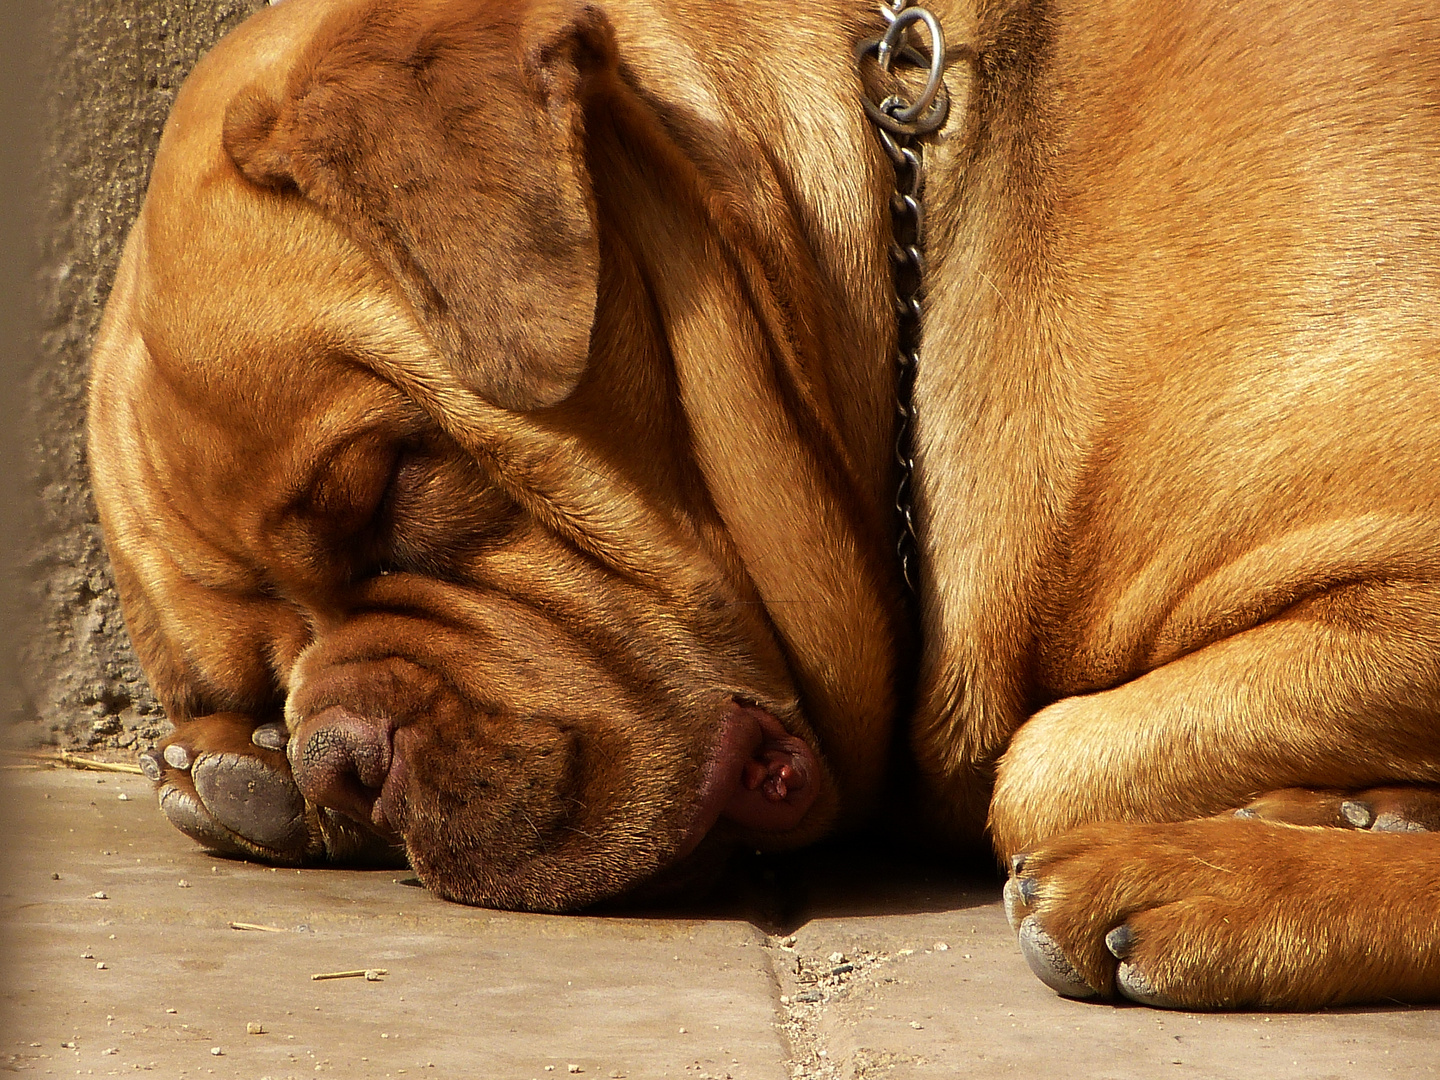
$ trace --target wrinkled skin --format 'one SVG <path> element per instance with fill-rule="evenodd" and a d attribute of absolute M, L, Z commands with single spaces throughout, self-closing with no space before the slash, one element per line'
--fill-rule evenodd
<path fill-rule="evenodd" d="M 177 101 L 95 351 L 90 444 L 96 494 L 132 637 L 177 732 L 144 761 L 171 822 L 210 848 L 290 864 L 407 860 L 437 893 L 468 903 L 551 911 L 704 881 L 734 844 L 784 851 L 877 815 L 959 845 L 987 838 L 1012 869 L 1006 900 L 1026 960 L 1059 993 L 1186 1007 L 1298 1007 L 1440 996 L 1440 353 L 1438 16 L 1402 0 L 1329 8 L 1182 0 L 1158 20 L 1150 4 L 937 0 L 951 40 L 949 121 L 927 144 L 925 346 L 915 391 L 920 649 L 895 564 L 889 167 L 854 100 L 892 88 L 852 51 L 881 21 L 859 2 L 807 4 L 777 23 L 763 7 L 709 0 L 678 13 L 642 0 L 493 4 L 485 0 L 290 0 L 254 18 L 202 62 Z"/>
<path fill-rule="evenodd" d="M 886 327 L 834 325 L 807 341 L 783 320 L 825 321 L 752 295 L 727 353 L 702 326 L 688 339 L 671 325 L 712 270 L 698 257 L 687 277 L 656 262 L 675 253 L 663 234 L 714 235 L 709 190 L 755 178 L 697 174 L 619 69 L 614 27 L 596 12 L 429 3 L 398 7 L 336 1 L 269 11 L 220 46 L 190 82 L 171 119 L 142 218 L 132 233 L 96 356 L 91 427 L 96 489 L 133 637 L 178 733 L 145 762 L 174 824 L 209 846 L 284 863 L 408 859 L 429 887 L 462 902 L 568 911 L 666 875 L 679 882 L 715 866 L 732 843 L 785 849 L 814 839 L 873 800 L 883 773 L 902 617 L 874 487 L 885 478 L 884 378 L 872 377 L 835 408 L 803 376 L 807 358 L 840 334 L 882 348 Z M 778 401 L 783 390 L 817 395 L 808 416 L 736 416 L 735 391 Z M 844 446 L 806 448 L 794 427 L 853 424 L 858 413 L 876 433 Z M 740 219 L 728 275 L 771 290 Z M 785 459 L 736 469 L 728 451 L 745 438 Z M 796 342 L 779 372 L 757 336 Z M 810 559 L 775 558 L 814 535 Z M 483 98 L 486 109 L 452 114 L 436 109 Z M 824 597 L 815 611 L 795 611 L 790 597 Z"/>

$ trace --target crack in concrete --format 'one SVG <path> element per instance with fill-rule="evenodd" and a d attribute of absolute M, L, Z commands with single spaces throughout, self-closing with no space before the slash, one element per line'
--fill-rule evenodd
<path fill-rule="evenodd" d="M 788 1049 L 786 1064 L 793 1080 L 857 1080 L 881 1075 L 897 1062 L 891 1054 L 876 1054 L 863 1047 L 838 1057 L 832 1052 L 824 1022 L 828 1006 L 848 1001 L 854 993 L 880 985 L 879 972 L 895 959 L 889 953 L 860 949 L 814 956 L 797 949 L 797 937 L 793 935 L 768 935 L 766 943 L 783 1019 L 780 1026 Z"/>

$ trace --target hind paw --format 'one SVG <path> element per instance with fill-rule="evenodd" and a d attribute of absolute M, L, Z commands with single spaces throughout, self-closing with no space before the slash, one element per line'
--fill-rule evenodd
<path fill-rule="evenodd" d="M 1319 789 L 1289 788 L 1267 793 L 1235 812 L 1235 816 L 1298 825 L 1322 826 L 1385 832 L 1440 832 L 1440 789 L 1422 786 L 1393 786 L 1354 791 Z"/>

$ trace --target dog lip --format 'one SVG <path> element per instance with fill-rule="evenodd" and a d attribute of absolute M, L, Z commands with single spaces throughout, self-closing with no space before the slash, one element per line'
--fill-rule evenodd
<path fill-rule="evenodd" d="M 371 816 L 372 823 L 378 828 L 389 832 L 398 837 L 402 835 L 405 816 L 405 790 L 408 780 L 408 767 L 404 751 L 404 743 L 410 741 L 404 733 L 409 729 L 402 727 L 391 730 L 390 736 L 391 746 L 389 770 L 375 800 Z"/>
<path fill-rule="evenodd" d="M 725 710 L 719 736 L 714 743 L 704 769 L 698 803 L 674 857 L 676 861 L 690 855 L 716 824 L 733 790 L 739 783 L 744 762 L 763 740 L 763 733 L 758 717 L 754 716 L 753 707 L 733 703 Z"/>
<path fill-rule="evenodd" d="M 756 756 L 768 739 L 777 742 L 801 741 L 788 732 L 770 712 L 747 701 L 733 700 L 724 710 L 719 735 L 715 740 L 705 766 L 696 806 L 673 858 L 677 861 L 692 853 L 721 818 L 739 790 L 750 790 L 758 800 L 767 797 L 755 790 L 761 785 L 746 782 L 746 767 L 756 761 Z M 795 755 L 789 759 L 789 787 L 796 792 L 812 787 L 814 779 L 802 757 Z M 805 798 L 807 805 L 813 797 L 812 793 Z"/>

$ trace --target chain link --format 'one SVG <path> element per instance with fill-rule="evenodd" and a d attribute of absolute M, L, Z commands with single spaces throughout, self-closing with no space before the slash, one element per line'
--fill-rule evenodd
<path fill-rule="evenodd" d="M 914 386 L 919 365 L 924 274 L 924 173 L 920 138 L 940 128 L 948 113 L 948 98 L 942 80 L 945 58 L 944 37 L 934 14 L 908 0 L 894 0 L 893 6 L 881 8 L 889 25 L 883 37 L 861 41 L 856 48 L 857 61 L 871 56 L 887 74 L 896 61 L 928 69 L 927 85 L 913 102 L 894 92 L 877 103 L 863 98 L 864 107 L 895 170 L 896 182 L 890 205 L 893 238 L 890 247 L 897 324 L 896 427 L 895 454 L 900 472 L 895 504 L 900 524 L 897 553 L 906 587 L 918 596 L 918 552 L 914 508 Z M 929 56 L 906 40 L 908 29 L 922 24 L 929 33 Z"/>

